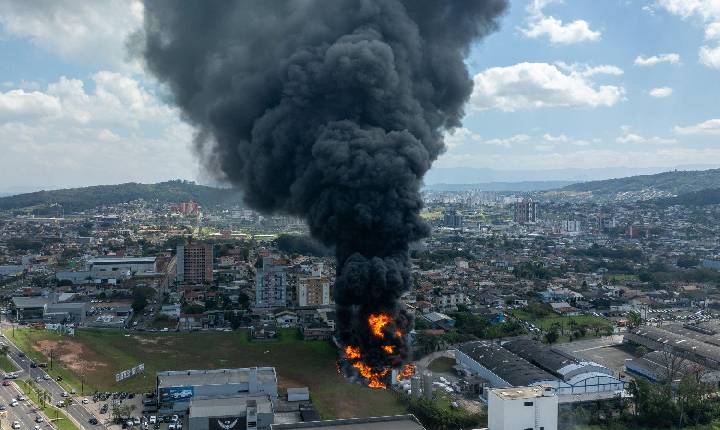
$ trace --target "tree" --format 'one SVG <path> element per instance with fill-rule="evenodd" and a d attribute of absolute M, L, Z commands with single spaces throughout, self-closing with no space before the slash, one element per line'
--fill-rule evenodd
<path fill-rule="evenodd" d="M 545 341 L 549 344 L 551 344 L 556 343 L 560 336 L 557 326 L 553 325 L 549 331 L 545 333 L 544 338 L 545 336 Z"/>
<path fill-rule="evenodd" d="M 639 312 L 635 311 L 630 311 L 627 316 L 628 316 L 629 325 L 633 328 L 638 327 L 643 324 L 642 323 L 642 318 Z"/>

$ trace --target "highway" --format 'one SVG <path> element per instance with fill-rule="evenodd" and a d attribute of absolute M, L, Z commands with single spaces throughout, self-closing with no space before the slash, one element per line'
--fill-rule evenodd
<path fill-rule="evenodd" d="M 3 341 L 9 346 L 9 351 L 8 356 L 18 364 L 23 370 L 19 373 L 19 377 L 36 380 L 39 376 L 42 380 L 36 384 L 48 391 L 51 395 L 51 403 L 54 405 L 58 402 L 64 399 L 61 394 L 66 391 L 53 379 L 45 380 L 47 374 L 44 369 L 39 367 L 35 368 L 30 367 L 30 358 L 20 356 L 21 352 L 10 338 L 3 337 Z M 89 421 L 93 416 L 80 402 L 82 398 L 77 396 L 72 396 L 73 403 L 63 409 L 82 427 L 89 430 L 107 430 L 103 424 L 93 425 L 89 424 Z M 32 430 L 34 425 L 27 428 Z M 8 387 L 1 387 L 4 389 L 10 388 Z"/>

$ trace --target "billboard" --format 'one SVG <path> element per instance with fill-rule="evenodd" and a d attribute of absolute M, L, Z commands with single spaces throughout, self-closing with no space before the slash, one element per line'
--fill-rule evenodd
<path fill-rule="evenodd" d="M 142 363 L 130 369 L 124 370 L 116 374 L 115 377 L 116 383 L 135 375 L 144 372 L 144 363 Z"/>
<path fill-rule="evenodd" d="M 194 388 L 190 386 L 182 386 L 178 387 L 174 387 L 162 388 L 159 390 L 160 402 L 171 402 L 188 400 L 192 398 L 194 394 Z"/>
<path fill-rule="evenodd" d="M 246 419 L 244 416 L 240 417 L 234 416 L 236 417 L 215 417 L 209 418 L 209 430 L 245 430 Z"/>

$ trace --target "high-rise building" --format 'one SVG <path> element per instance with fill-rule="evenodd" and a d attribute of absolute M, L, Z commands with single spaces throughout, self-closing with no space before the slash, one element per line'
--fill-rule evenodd
<path fill-rule="evenodd" d="M 257 270 L 256 279 L 256 306 L 261 308 L 276 307 L 287 307 L 287 296 L 288 276 L 285 265 L 278 259 L 271 257 L 263 257 L 262 262 L 262 266 Z"/>
<path fill-rule="evenodd" d="M 514 208 L 514 221 L 518 223 L 535 223 L 539 218 L 539 203 L 534 201 L 530 198 L 525 198 L 521 200 L 516 202 Z"/>
<path fill-rule="evenodd" d="M 183 283 L 193 283 L 197 284 L 204 283 L 211 283 L 213 280 L 213 247 L 211 244 L 199 243 L 191 243 L 187 245 L 177 245 L 176 261 L 177 281 Z"/>
<path fill-rule="evenodd" d="M 298 306 L 320 306 L 332 304 L 331 297 L 331 283 L 328 278 L 321 276 L 307 276 L 298 278 L 297 291 Z"/>
<path fill-rule="evenodd" d="M 463 228 L 463 217 L 456 211 L 449 211 L 444 211 L 444 226 L 452 228 Z"/>

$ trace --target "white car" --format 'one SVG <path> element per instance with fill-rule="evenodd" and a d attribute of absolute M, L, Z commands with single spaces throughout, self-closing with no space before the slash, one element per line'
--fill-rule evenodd
<path fill-rule="evenodd" d="M 51 375 L 45 374 L 43 377 L 44 380 L 50 380 L 53 379 L 49 376 Z"/>
<path fill-rule="evenodd" d="M 20 425 L 19 421 L 13 421 L 12 426 L 13 429 L 20 429 Z"/>
<path fill-rule="evenodd" d="M 17 400 L 13 400 L 10 404 L 11 407 L 15 407 L 18 406 L 18 402 Z"/>
<path fill-rule="evenodd" d="M 85 398 L 82 399 L 82 404 L 89 404 L 89 399 Z"/>
<path fill-rule="evenodd" d="M 157 417 L 153 415 L 149 417 L 149 423 L 152 424 L 156 424 L 157 421 Z"/>
<path fill-rule="evenodd" d="M 18 395 L 17 398 L 18 401 L 25 401 L 26 399 L 26 397 L 25 396 L 21 394 L 22 395 Z"/>
<path fill-rule="evenodd" d="M 69 395 L 67 392 L 66 392 L 64 392 L 60 395 L 65 398 L 70 396 Z"/>
<path fill-rule="evenodd" d="M 35 418 L 35 422 L 38 423 L 42 423 L 44 420 L 42 416 L 38 416 Z"/>
<path fill-rule="evenodd" d="M 176 423 L 172 422 L 168 425 L 168 430 L 176 430 L 177 428 L 177 427 Z"/>

